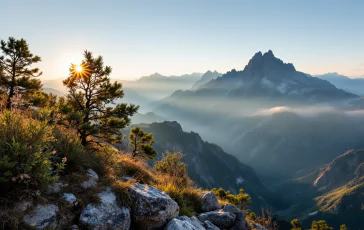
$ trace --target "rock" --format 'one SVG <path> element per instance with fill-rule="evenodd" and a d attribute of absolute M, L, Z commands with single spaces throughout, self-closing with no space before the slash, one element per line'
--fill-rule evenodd
<path fill-rule="evenodd" d="M 73 230 L 79 230 L 78 226 L 77 225 L 73 225 L 68 229 Z"/>
<path fill-rule="evenodd" d="M 129 188 L 129 192 L 131 195 L 133 203 L 132 204 L 132 217 L 139 229 L 155 229 L 160 228 L 166 225 L 169 219 L 176 217 L 179 213 L 179 207 L 177 203 L 169 197 L 166 193 L 159 190 L 149 185 L 139 184 L 134 184 Z"/>
<path fill-rule="evenodd" d="M 221 209 L 219 210 L 203 213 L 201 213 L 198 217 L 198 218 L 201 222 L 205 222 L 207 220 L 209 221 L 221 229 L 227 229 L 231 228 L 234 224 L 236 217 L 235 215 L 229 212 L 226 212 Z"/>
<path fill-rule="evenodd" d="M 261 225 L 256 223 L 252 223 L 253 229 L 260 230 L 268 230 L 265 228 Z"/>
<path fill-rule="evenodd" d="M 204 226 L 206 230 L 221 230 L 209 221 L 207 220 L 203 222 L 203 226 Z"/>
<path fill-rule="evenodd" d="M 45 205 L 37 205 L 33 211 L 23 217 L 23 222 L 30 227 L 38 229 L 53 228 L 57 226 L 57 214 L 59 210 L 58 206 L 57 206 L 53 204 L 49 204 Z"/>
<path fill-rule="evenodd" d="M 97 184 L 97 180 L 98 182 L 99 178 L 97 174 L 94 170 L 90 169 L 89 170 L 88 168 L 87 173 L 89 177 L 89 179 L 88 180 L 81 183 L 81 187 L 85 189 L 92 187 L 95 187 Z"/>
<path fill-rule="evenodd" d="M 233 230 L 238 230 L 249 229 L 249 226 L 245 218 L 246 216 L 245 212 L 239 209 L 235 206 L 231 204 L 225 204 L 222 208 L 223 211 L 231 213 L 236 216 L 236 218 L 234 224 L 230 229 Z"/>
<path fill-rule="evenodd" d="M 27 210 L 29 208 L 33 206 L 33 201 L 31 200 L 22 200 L 24 201 L 20 201 L 16 203 L 15 202 L 14 209 L 15 211 L 19 211 L 23 212 Z"/>
<path fill-rule="evenodd" d="M 86 208 L 82 212 L 80 216 L 80 223 L 90 229 L 96 229 L 100 230 L 113 229 L 127 230 L 130 229 L 131 221 L 130 214 L 130 210 L 124 207 L 120 207 L 117 203 L 116 197 L 109 187 L 105 192 L 99 193 L 98 195 L 101 201 L 101 204 L 88 204 Z"/>
<path fill-rule="evenodd" d="M 68 186 L 66 185 L 62 182 L 57 182 L 51 185 L 49 185 L 48 189 L 48 193 L 59 193 L 63 187 Z"/>
<path fill-rule="evenodd" d="M 205 230 L 205 229 L 200 222 L 196 217 L 192 217 L 190 218 L 186 216 L 181 216 L 179 217 L 173 218 L 173 219 L 169 221 L 165 229 L 166 230 Z"/>
<path fill-rule="evenodd" d="M 206 192 L 208 193 L 203 193 L 201 199 L 202 197 L 202 202 L 201 211 L 203 212 L 207 212 L 216 210 L 221 208 L 216 197 L 214 193 L 210 192 Z"/>
<path fill-rule="evenodd" d="M 63 193 L 62 197 L 61 198 L 67 202 L 71 204 L 74 204 L 77 200 L 77 198 L 73 195 L 75 194 L 69 193 Z"/>

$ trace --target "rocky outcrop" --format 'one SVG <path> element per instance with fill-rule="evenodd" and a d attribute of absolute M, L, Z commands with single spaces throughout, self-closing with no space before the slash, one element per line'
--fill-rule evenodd
<path fill-rule="evenodd" d="M 88 174 L 89 178 L 88 180 L 81 183 L 81 187 L 83 187 L 85 189 L 92 187 L 95 187 L 97 184 L 97 180 L 98 182 L 99 178 L 96 172 L 91 169 L 88 169 L 87 172 L 87 176 Z"/>
<path fill-rule="evenodd" d="M 201 210 L 203 212 L 207 212 L 219 209 L 222 207 L 219 204 L 217 199 L 214 193 L 210 192 L 206 192 L 208 193 L 203 193 L 201 199 L 202 199 L 202 203 Z"/>
<path fill-rule="evenodd" d="M 206 230 L 219 230 L 219 228 L 217 227 L 209 221 L 207 220 L 203 222 L 203 226 L 204 226 Z"/>
<path fill-rule="evenodd" d="M 219 210 L 203 213 L 201 213 L 198 217 L 198 218 L 201 222 L 205 222 L 207 220 L 221 229 L 227 229 L 231 228 L 234 224 L 236 217 L 235 215 L 229 212 L 224 211 L 224 210 L 221 209 Z"/>
<path fill-rule="evenodd" d="M 80 223 L 90 229 L 96 229 L 101 230 L 108 229 L 112 229 L 129 230 L 131 223 L 130 210 L 124 207 L 120 207 L 117 203 L 116 197 L 109 187 L 103 192 L 98 194 L 98 195 L 102 203 L 98 204 L 88 204 L 86 208 L 82 212 L 80 218 Z"/>
<path fill-rule="evenodd" d="M 74 194 L 70 193 L 63 193 L 62 197 L 61 198 L 65 201 L 70 204 L 74 204 L 77 200 L 77 199 Z"/>
<path fill-rule="evenodd" d="M 190 218 L 186 216 L 179 216 L 181 217 L 172 218 L 174 219 L 170 220 L 165 229 L 166 230 L 205 230 L 205 228 L 201 223 L 196 217 L 192 217 Z"/>
<path fill-rule="evenodd" d="M 46 205 L 37 205 L 33 211 L 25 215 L 23 218 L 24 223 L 28 226 L 32 228 L 39 229 L 51 228 L 55 228 L 56 227 L 58 222 L 57 219 L 57 214 L 59 210 L 58 206 L 57 206 L 53 204 L 48 204 Z"/>
<path fill-rule="evenodd" d="M 149 185 L 141 184 L 133 184 L 129 189 L 132 199 L 132 218 L 134 222 L 138 227 L 138 229 L 156 229 L 162 227 L 167 224 L 168 220 L 175 217 L 179 215 L 179 207 L 177 203 L 169 197 L 166 193 L 159 190 Z"/>
<path fill-rule="evenodd" d="M 234 215 L 235 215 L 236 218 L 234 223 L 230 229 L 233 230 L 238 230 L 249 229 L 249 226 L 245 218 L 246 217 L 245 212 L 239 209 L 235 206 L 231 204 L 225 204 L 222 208 L 223 211 L 228 212 Z"/>

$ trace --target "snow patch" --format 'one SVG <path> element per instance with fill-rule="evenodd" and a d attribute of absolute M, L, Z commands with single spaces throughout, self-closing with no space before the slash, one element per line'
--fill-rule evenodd
<path fill-rule="evenodd" d="M 262 77 L 261 83 L 262 85 L 268 88 L 273 88 L 274 87 L 274 83 L 269 80 L 265 77 L 263 79 Z"/>
<path fill-rule="evenodd" d="M 317 214 L 319 212 L 317 211 L 307 214 L 310 216 L 313 216 Z"/>
<path fill-rule="evenodd" d="M 243 184 L 244 180 L 244 178 L 240 176 L 241 177 L 236 178 L 236 181 L 237 185 L 242 184 Z"/>

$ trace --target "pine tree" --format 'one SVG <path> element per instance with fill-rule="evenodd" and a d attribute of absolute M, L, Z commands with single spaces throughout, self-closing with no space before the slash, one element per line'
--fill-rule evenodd
<path fill-rule="evenodd" d="M 8 41 L 1 40 L 1 46 L 0 48 L 3 54 L 0 58 L 0 91 L 7 94 L 6 108 L 11 109 L 11 100 L 15 93 L 16 88 L 19 93 L 25 96 L 25 97 L 34 92 L 41 90 L 42 86 L 40 80 L 35 78 L 42 74 L 38 68 L 31 68 L 32 65 L 42 60 L 39 56 L 34 56 L 30 51 L 27 42 L 23 39 L 17 40 L 11 36 Z"/>
<path fill-rule="evenodd" d="M 109 75 L 111 74 L 112 70 L 110 66 L 104 66 L 103 58 L 101 56 L 95 57 L 88 51 L 84 51 L 84 59 L 80 66 L 72 64 L 70 68 L 70 76 L 62 82 L 69 89 L 66 98 L 60 98 L 59 103 L 59 108 L 62 115 L 61 123 L 68 127 L 72 127 L 76 129 L 84 146 L 92 142 L 100 143 L 103 140 L 114 143 L 122 139 L 121 130 L 130 124 L 130 117 L 137 112 L 139 106 L 123 103 L 115 104 L 116 100 L 123 98 L 124 95 L 121 84 L 116 82 L 110 83 Z"/>
<path fill-rule="evenodd" d="M 140 156 L 145 158 L 152 159 L 158 154 L 152 146 L 154 142 L 153 135 L 150 133 L 148 134 L 138 127 L 134 127 L 130 132 L 129 139 L 129 145 L 132 150 L 133 156 L 133 157 Z"/>

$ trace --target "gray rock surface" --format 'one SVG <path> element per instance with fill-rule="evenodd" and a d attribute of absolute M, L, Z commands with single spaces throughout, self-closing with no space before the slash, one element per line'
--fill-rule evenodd
<path fill-rule="evenodd" d="M 203 222 L 203 226 L 204 226 L 206 230 L 221 230 L 209 221 L 207 220 Z"/>
<path fill-rule="evenodd" d="M 45 205 L 37 205 L 33 211 L 25 215 L 23 218 L 24 223 L 30 227 L 37 229 L 53 228 L 56 227 L 57 223 L 57 214 L 59 210 L 58 206 L 57 206 L 53 204 L 49 204 Z"/>
<path fill-rule="evenodd" d="M 265 228 L 261 225 L 256 223 L 252 223 L 253 229 L 258 230 L 268 230 Z"/>
<path fill-rule="evenodd" d="M 201 213 L 198 217 L 198 218 L 201 222 L 205 222 L 207 220 L 209 221 L 216 226 L 221 229 L 227 229 L 231 228 L 234 224 L 236 217 L 235 215 L 229 212 L 224 211 L 222 209 L 218 210 L 204 213 Z"/>
<path fill-rule="evenodd" d="M 203 193 L 201 197 L 202 199 L 202 204 L 201 208 L 202 212 L 207 212 L 216 210 L 221 208 L 216 197 L 214 193 L 210 192 L 206 192 L 208 193 Z"/>
<path fill-rule="evenodd" d="M 186 216 L 179 216 L 181 217 L 172 218 L 174 219 L 170 220 L 165 228 L 165 230 L 205 230 L 205 229 L 198 219 L 196 217 L 192 217 L 190 218 Z"/>
<path fill-rule="evenodd" d="M 94 170 L 90 169 L 87 170 L 87 176 L 88 174 L 89 178 L 88 180 L 81 183 L 81 187 L 83 187 L 85 189 L 92 187 L 95 187 L 97 184 L 97 180 L 98 182 L 99 178 L 97 174 Z"/>
<path fill-rule="evenodd" d="M 222 208 L 223 211 L 231 213 L 236 216 L 236 217 L 235 221 L 233 225 L 230 229 L 233 230 L 238 230 L 249 229 L 249 226 L 245 218 L 246 217 L 245 212 L 239 209 L 235 206 L 231 204 L 225 204 Z"/>
<path fill-rule="evenodd" d="M 98 194 L 102 202 L 98 204 L 88 204 L 86 208 L 82 212 L 80 216 L 80 223 L 90 229 L 104 230 L 109 229 L 115 229 L 126 230 L 130 229 L 131 221 L 130 214 L 130 210 L 124 207 L 120 207 L 117 203 L 116 197 L 109 187 L 103 192 Z"/>
<path fill-rule="evenodd" d="M 77 198 L 73 195 L 75 194 L 69 193 L 63 193 L 62 197 L 61 198 L 67 202 L 71 204 L 74 204 L 77 200 Z"/>
<path fill-rule="evenodd" d="M 49 185 L 48 189 L 48 193 L 57 193 L 61 192 L 61 189 L 66 186 L 63 182 L 57 182 L 51 185 Z"/>
<path fill-rule="evenodd" d="M 169 195 L 149 185 L 141 184 L 134 184 L 129 188 L 129 192 L 132 197 L 132 217 L 139 229 L 157 229 L 162 227 L 166 225 L 169 220 L 179 215 L 179 207 L 177 203 L 169 197 Z"/>

